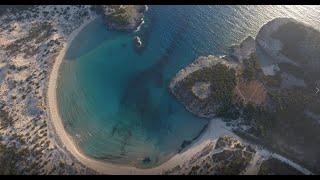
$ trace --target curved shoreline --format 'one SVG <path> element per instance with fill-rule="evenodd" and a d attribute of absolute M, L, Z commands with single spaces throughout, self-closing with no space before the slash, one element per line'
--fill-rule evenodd
<path fill-rule="evenodd" d="M 84 27 L 97 18 L 92 18 L 87 20 L 69 35 L 62 50 L 61 50 L 54 63 L 50 74 L 47 89 L 47 102 L 49 117 L 49 121 L 51 121 L 55 134 L 61 142 L 62 147 L 68 151 L 71 155 L 85 166 L 101 174 L 161 174 L 168 170 L 172 169 L 177 166 L 182 164 L 187 161 L 198 152 L 199 152 L 209 143 L 216 140 L 221 136 L 226 135 L 232 135 L 237 137 L 231 130 L 227 128 L 224 122 L 220 119 L 214 119 L 210 120 L 208 127 L 191 145 L 181 152 L 174 155 L 168 160 L 162 164 L 156 167 L 146 169 L 142 169 L 130 166 L 120 165 L 110 163 L 92 158 L 82 153 L 80 148 L 77 147 L 72 138 L 65 129 L 61 118 L 59 112 L 57 98 L 57 82 L 59 75 L 59 68 L 70 45 L 73 40 Z M 311 172 L 290 161 L 293 164 L 301 168 L 300 170 L 307 174 L 312 174 Z"/>
<path fill-rule="evenodd" d="M 72 138 L 66 131 L 59 113 L 57 98 L 57 82 L 59 75 L 59 70 L 60 66 L 63 61 L 65 54 L 74 38 L 78 35 L 80 31 L 96 18 L 91 18 L 93 19 L 87 20 L 69 35 L 67 40 L 64 45 L 63 49 L 61 50 L 54 63 L 49 77 L 48 87 L 47 92 L 49 115 L 55 131 L 55 133 L 59 138 L 64 148 L 68 151 L 79 161 L 86 166 L 100 173 L 118 173 L 120 174 L 119 170 L 119 166 L 95 160 L 83 154 L 79 149 L 74 142 Z M 129 172 L 132 170 L 127 168 L 125 172 Z"/>
<path fill-rule="evenodd" d="M 67 132 L 64 127 L 63 122 L 60 116 L 58 107 L 57 96 L 57 82 L 59 75 L 59 69 L 67 50 L 69 47 L 73 39 L 77 36 L 80 31 L 96 18 L 92 18 L 86 21 L 70 34 L 66 41 L 62 50 L 61 50 L 54 63 L 50 74 L 49 79 L 47 91 L 47 103 L 49 116 L 49 120 L 51 121 L 54 131 L 54 133 L 58 138 L 62 147 L 68 151 L 71 155 L 85 166 L 99 173 L 104 174 L 161 174 L 168 170 L 169 170 L 187 161 L 195 154 L 200 151 L 212 140 L 219 138 L 220 135 L 225 134 L 233 134 L 230 130 L 226 129 L 223 122 L 220 119 L 210 120 L 207 130 L 200 135 L 197 140 L 193 141 L 189 146 L 181 152 L 174 155 L 168 160 L 162 164 L 158 166 L 152 168 L 142 169 L 131 166 L 119 165 L 114 164 L 92 158 L 82 153 L 80 148 L 74 143 L 73 139 Z"/>
<path fill-rule="evenodd" d="M 168 162 L 172 160 L 175 155 L 170 159 L 168 161 L 157 167 L 148 169 L 141 169 L 130 166 L 118 165 L 94 159 L 86 155 L 78 148 L 74 142 L 72 137 L 68 134 L 64 127 L 63 122 L 60 116 L 59 111 L 57 99 L 57 82 L 59 75 L 59 68 L 70 45 L 73 40 L 83 28 L 87 26 L 91 22 L 97 18 L 92 18 L 87 20 L 69 35 L 62 49 L 56 59 L 53 65 L 51 72 L 49 76 L 49 80 L 47 88 L 47 102 L 49 117 L 49 119 L 52 123 L 55 135 L 57 135 L 64 149 L 65 149 L 73 156 L 85 166 L 103 174 L 159 174 L 164 170 L 172 167 L 163 168 L 168 165 Z"/>

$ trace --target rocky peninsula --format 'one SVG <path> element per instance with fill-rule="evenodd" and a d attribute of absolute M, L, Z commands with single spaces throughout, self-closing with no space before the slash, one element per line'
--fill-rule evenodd
<path fill-rule="evenodd" d="M 211 120 L 205 132 L 194 142 L 160 166 L 150 169 L 139 169 L 114 165 L 94 160 L 84 156 L 68 141 L 57 134 L 65 132 L 63 126 L 58 132 L 56 124 L 59 119 L 52 119 L 55 106 L 49 107 L 52 102 L 47 95 L 55 92 L 55 87 L 48 86 L 58 75 L 58 69 L 69 43 L 83 27 L 102 14 L 97 6 L 79 5 L 75 6 L 30 6 L 15 8 L 9 7 L 0 14 L 0 91 L 0 160 L 1 167 L 0 174 L 95 174 L 99 173 L 132 174 L 272 174 L 276 173 L 305 174 L 313 173 L 302 167 L 300 163 L 316 173 L 319 168 L 319 124 L 316 120 L 319 115 L 319 100 L 312 90 L 315 86 L 314 82 L 319 82 L 317 71 L 319 55 L 316 50 L 319 35 L 317 31 L 291 19 L 276 19 L 265 25 L 254 41 L 250 38 L 244 41 L 243 45 L 235 46 L 233 57 L 220 58 L 215 56 L 201 57 L 189 66 L 179 72 L 170 84 L 169 88 L 173 95 L 193 113 Z M 109 28 L 117 30 L 134 31 L 141 23 L 146 6 L 122 6 L 102 6 Z M 272 56 L 272 62 L 280 68 L 272 76 L 263 74 L 263 67 L 258 64 L 261 57 L 256 48 Z M 307 35 L 295 40 L 299 42 L 297 47 L 290 46 L 291 42 L 276 35 L 283 33 L 282 26 L 287 30 L 297 29 Z M 275 144 L 274 148 L 296 162 L 291 161 L 283 156 L 266 150 L 244 139 L 254 139 L 259 138 L 267 144 Z M 304 57 L 305 51 L 309 56 L 307 65 L 292 57 Z M 280 172 L 272 168 L 275 164 L 285 170 Z M 296 79 L 304 80 L 304 84 L 297 87 Z M 289 113 L 293 110 L 299 114 L 292 117 Z M 289 63 L 293 66 L 284 66 L 280 63 Z M 291 51 L 299 54 L 291 57 Z M 296 97 L 288 100 L 288 95 Z M 239 133 L 247 138 L 239 138 Z M 297 51 L 293 48 L 298 48 L 304 51 Z M 212 117 L 221 117 L 224 121 Z"/>
<path fill-rule="evenodd" d="M 210 118 L 215 117 L 219 110 L 226 106 L 226 102 L 223 100 L 232 98 L 228 95 L 218 94 L 224 90 L 227 94 L 230 88 L 231 92 L 235 84 L 235 76 L 236 72 L 239 67 L 237 63 L 231 63 L 221 58 L 213 56 L 209 56 L 207 57 L 200 57 L 193 62 L 185 68 L 179 71 L 175 77 L 171 80 L 169 87 L 170 91 L 179 101 L 183 103 L 188 110 L 197 115 L 201 117 L 205 117 Z M 194 91 L 198 89 L 202 89 L 202 94 L 205 94 L 206 96 L 202 98 L 199 97 L 199 91 Z M 220 87 L 219 85 L 221 81 L 226 83 L 226 87 Z M 217 87 L 219 89 L 212 90 Z M 202 88 L 198 86 L 201 84 Z"/>
<path fill-rule="evenodd" d="M 220 117 L 226 122 L 237 135 L 283 155 L 299 163 L 315 172 L 319 171 L 318 145 L 320 140 L 313 137 L 319 137 L 320 124 L 318 119 L 320 100 L 315 93 L 316 84 L 319 80 L 319 52 L 318 47 L 320 32 L 305 24 L 290 18 L 277 18 L 263 25 L 256 38 L 248 37 L 239 45 L 231 46 L 231 53 L 223 58 L 212 56 L 200 57 L 176 74 L 169 86 L 170 92 L 191 112 L 198 116 L 207 118 Z M 199 96 L 199 92 L 206 94 L 206 96 Z M 271 161 L 266 164 L 275 162 Z"/>

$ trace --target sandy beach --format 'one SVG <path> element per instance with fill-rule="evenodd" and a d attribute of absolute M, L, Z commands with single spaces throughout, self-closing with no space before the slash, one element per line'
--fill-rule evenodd
<path fill-rule="evenodd" d="M 76 145 L 73 141 L 72 137 L 67 133 L 65 129 L 61 118 L 59 112 L 58 108 L 57 95 L 57 82 L 59 75 L 59 68 L 70 45 L 72 41 L 82 29 L 92 21 L 95 19 L 91 19 L 86 21 L 78 28 L 71 33 L 68 38 L 67 41 L 57 57 L 53 66 L 49 79 L 47 96 L 48 98 L 48 103 L 50 118 L 54 128 L 56 134 L 59 138 L 63 144 L 64 148 L 70 152 L 73 156 L 83 164 L 92 169 L 100 173 L 105 174 L 131 174 L 134 172 L 141 174 L 146 172 L 145 170 L 132 167 L 127 167 L 114 165 L 110 163 L 107 163 L 93 159 L 83 154 Z"/>
<path fill-rule="evenodd" d="M 73 39 L 75 38 L 80 31 L 94 19 L 92 19 L 85 22 L 77 29 L 71 33 L 67 41 L 57 57 L 53 66 L 49 79 L 47 97 L 48 95 L 48 105 L 50 113 L 50 118 L 53 125 L 56 134 L 62 142 L 62 146 L 68 151 L 79 161 L 86 166 L 102 174 L 160 174 L 176 166 L 185 162 L 202 149 L 206 145 L 212 140 L 216 139 L 222 135 L 232 135 L 232 132 L 224 128 L 225 126 L 223 122 L 219 119 L 211 120 L 207 130 L 199 139 L 192 143 L 188 149 L 182 152 L 175 155 L 170 159 L 168 161 L 157 167 L 146 169 L 141 169 L 133 167 L 113 164 L 91 158 L 87 156 L 77 147 L 72 138 L 66 131 L 64 127 L 63 122 L 60 116 L 58 108 L 57 95 L 57 82 L 59 75 L 59 68 L 64 58 L 66 52 Z"/>
<path fill-rule="evenodd" d="M 57 98 L 57 82 L 59 75 L 59 68 L 70 45 L 72 41 L 82 29 L 92 21 L 94 20 L 94 18 L 84 22 L 81 26 L 72 32 L 67 40 L 67 41 L 57 57 L 53 65 L 51 73 L 49 79 L 47 95 L 47 105 L 49 110 L 50 118 L 52 124 L 54 128 L 55 134 L 58 136 L 62 143 L 63 148 L 70 152 L 76 159 L 84 165 L 102 174 L 161 174 L 168 170 L 173 169 L 173 168 L 186 162 L 192 158 L 196 153 L 201 151 L 207 144 L 212 142 L 215 143 L 218 138 L 222 136 L 227 135 L 233 136 L 240 139 L 229 129 L 221 119 L 214 119 L 210 120 L 209 124 L 205 132 L 196 140 L 188 147 L 183 151 L 175 155 L 167 161 L 159 166 L 153 168 L 145 169 L 141 169 L 129 166 L 119 165 L 114 164 L 103 161 L 97 160 L 85 155 L 77 146 L 74 142 L 73 139 L 66 131 L 59 113 Z M 306 174 L 310 173 L 308 170 L 302 169 Z"/>

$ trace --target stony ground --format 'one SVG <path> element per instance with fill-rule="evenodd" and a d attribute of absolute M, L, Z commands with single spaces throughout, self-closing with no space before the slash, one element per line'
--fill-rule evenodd
<path fill-rule="evenodd" d="M 71 174 L 94 173 L 70 157 L 66 151 L 59 146 L 49 121 L 46 104 L 46 89 L 51 66 L 65 43 L 68 36 L 71 32 L 82 24 L 85 20 L 96 16 L 89 6 L 37 6 L 27 10 L 14 9 L 0 15 L 0 106 L 1 110 L 0 117 L 0 141 L 4 155 L 9 155 L 15 153 L 16 157 L 14 164 L 10 164 L 15 171 L 6 171 L 8 172 L 22 174 Z"/>

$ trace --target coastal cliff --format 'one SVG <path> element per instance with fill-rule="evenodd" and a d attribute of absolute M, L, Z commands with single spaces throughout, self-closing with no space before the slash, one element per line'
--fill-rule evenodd
<path fill-rule="evenodd" d="M 198 116 L 207 118 L 220 117 L 226 121 L 237 134 L 282 154 L 300 163 L 318 173 L 319 168 L 319 147 L 320 139 L 311 137 L 319 137 L 320 126 L 318 116 L 320 112 L 320 99 L 315 93 L 316 86 L 319 81 L 320 57 L 319 48 L 320 38 L 320 32 L 305 24 L 290 18 L 277 18 L 262 26 L 256 38 L 248 37 L 238 45 L 232 46 L 230 55 L 226 55 L 225 60 L 214 56 L 200 57 L 194 62 L 178 72 L 169 85 L 170 92 L 184 105 L 186 109 Z M 200 89 L 201 94 L 206 94 L 203 99 L 194 89 Z M 235 64 L 234 73 L 230 69 L 230 64 Z M 226 74 L 231 74 L 231 78 L 226 78 Z M 196 87 L 204 83 L 208 86 Z M 211 72 L 221 72 L 216 74 Z"/>
<path fill-rule="evenodd" d="M 319 31 L 308 25 L 302 22 L 299 22 L 291 18 L 278 18 L 269 22 L 262 27 L 259 32 L 256 38 L 256 44 L 265 52 L 271 57 L 270 61 L 275 64 L 288 64 L 288 66 L 295 66 L 299 68 L 303 68 L 308 69 L 308 72 L 315 74 L 319 73 L 320 64 L 319 57 L 320 59 L 319 47 L 320 35 Z"/>
<path fill-rule="evenodd" d="M 320 148 L 319 130 L 320 98 L 314 91 L 319 81 L 319 32 L 310 27 L 291 19 L 275 19 L 262 27 L 253 43 L 252 38 L 248 38 L 242 46 L 236 46 L 233 55 L 237 62 L 230 62 L 226 59 L 213 56 L 199 57 L 196 61 L 179 72 L 169 85 L 171 93 L 188 109 L 198 116 L 211 118 L 217 116 L 233 121 L 229 122 L 233 128 L 248 138 L 261 140 L 265 144 L 288 157 L 318 173 L 320 168 L 319 152 Z M 98 16 L 89 6 L 36 6 L 26 11 L 16 11 L 10 10 L 0 15 L 0 55 L 0 165 L 6 168 L 1 168 L 0 174 L 95 174 L 97 173 L 79 162 L 66 150 L 53 130 L 49 115 L 46 95 L 49 76 L 56 58 L 67 44 L 70 35 L 81 26 L 89 22 Z M 244 172 L 249 165 L 255 160 L 254 151 L 248 145 L 229 137 L 221 137 L 214 147 L 213 142 L 197 154 L 191 164 L 180 170 L 177 166 L 176 173 L 205 174 L 209 173 L 222 174 Z M 128 19 L 128 24 L 111 24 L 109 27 L 121 30 L 133 30 L 140 25 L 142 15 L 140 11 L 134 9 L 135 18 Z M 272 159 L 261 164 L 259 174 L 285 173 L 271 168 L 282 163 Z M 264 65 L 259 65 L 263 55 L 256 51 L 257 48 L 268 54 L 273 58 L 266 58 L 276 69 L 272 75 L 263 72 Z M 212 162 L 207 169 L 202 170 L 197 165 L 205 166 Z M 206 163 L 201 164 L 205 157 L 210 157 Z M 289 167 L 285 167 L 291 172 L 297 174 Z M 205 156 L 197 156 L 204 152 Z M 223 103 L 221 99 L 228 100 Z"/>
<path fill-rule="evenodd" d="M 320 162 L 319 156 L 320 152 L 320 139 L 314 137 L 319 137 L 320 123 L 319 124 L 320 106 L 320 99 L 315 90 L 319 87 L 320 73 L 320 54 L 319 50 L 320 36 L 320 32 L 312 27 L 304 23 L 291 18 L 276 18 L 263 26 L 256 37 L 256 44 L 258 49 L 257 56 L 262 59 L 267 66 L 277 67 L 275 71 L 274 75 L 266 77 L 264 81 L 269 94 L 272 96 L 273 106 L 273 114 L 274 118 L 271 118 L 270 123 L 273 129 L 265 139 L 268 139 L 274 148 L 279 150 L 283 153 L 308 167 L 319 174 Z M 269 58 L 266 58 L 266 53 Z"/>
<path fill-rule="evenodd" d="M 243 63 L 243 60 L 248 59 L 250 58 L 251 54 L 255 52 L 256 51 L 256 47 L 255 43 L 256 43 L 254 38 L 250 36 L 247 37 L 247 38 L 242 41 L 239 45 L 235 45 L 231 47 L 231 52 L 230 56 L 236 60 L 237 61 L 241 63 Z"/>

